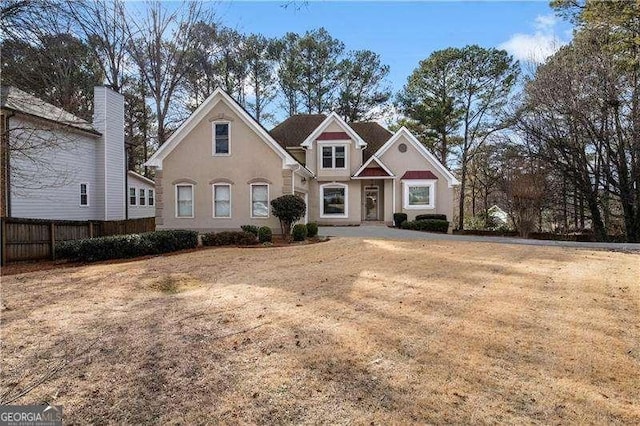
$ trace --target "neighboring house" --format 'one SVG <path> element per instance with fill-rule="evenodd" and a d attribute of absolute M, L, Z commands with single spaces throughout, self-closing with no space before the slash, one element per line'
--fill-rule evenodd
<path fill-rule="evenodd" d="M 92 124 L 14 87 L 1 87 L 0 119 L 2 140 L 2 150 L 0 176 L 0 217 L 75 220 L 121 220 L 127 218 L 127 202 L 124 133 L 124 100 L 123 96 L 105 87 L 94 87 L 94 118 Z M 147 181 L 139 186 L 151 184 Z"/>
<path fill-rule="evenodd" d="M 502 209 L 498 205 L 494 205 L 488 209 L 488 214 L 494 221 L 497 226 L 508 226 L 508 214 Z"/>
<path fill-rule="evenodd" d="M 156 168 L 156 224 L 158 228 L 185 228 L 205 231 L 237 228 L 243 224 L 264 225 L 279 230 L 278 220 L 270 213 L 270 201 L 284 194 L 297 194 L 306 200 L 308 206 L 306 220 L 326 225 L 349 225 L 372 221 L 393 222 L 393 212 L 406 212 L 411 220 L 420 213 L 442 213 L 452 218 L 454 186 L 459 182 L 405 127 L 393 134 L 376 123 L 346 123 L 335 113 L 328 115 L 295 115 L 268 132 L 223 90 L 217 89 L 171 136 L 145 164 Z"/>
<path fill-rule="evenodd" d="M 155 185 L 153 181 L 133 171 L 129 171 L 127 175 L 128 197 L 128 218 L 134 219 L 136 218 L 155 217 Z"/>

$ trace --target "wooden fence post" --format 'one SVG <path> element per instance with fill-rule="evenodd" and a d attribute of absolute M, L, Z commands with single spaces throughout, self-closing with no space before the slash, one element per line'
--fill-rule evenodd
<path fill-rule="evenodd" d="M 50 245 L 51 259 L 55 261 L 55 222 L 51 222 L 50 225 Z"/>
<path fill-rule="evenodd" d="M 1 240 L 0 244 L 1 244 L 0 248 L 1 252 L 0 265 L 2 266 L 6 265 L 7 257 L 7 252 L 6 254 L 7 247 L 6 240 L 7 242 L 6 229 L 6 222 L 4 219 L 0 219 L 0 224 Z"/>
<path fill-rule="evenodd" d="M 94 229 L 93 222 L 90 221 L 89 224 L 88 232 L 89 234 L 89 238 L 93 238 L 94 234 Z"/>

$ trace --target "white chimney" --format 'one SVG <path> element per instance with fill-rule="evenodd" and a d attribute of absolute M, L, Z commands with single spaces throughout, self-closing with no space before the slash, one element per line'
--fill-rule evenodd
<path fill-rule="evenodd" d="M 124 135 L 124 96 L 106 87 L 96 86 L 94 90 L 94 128 L 102 134 L 98 144 L 96 170 L 99 190 L 95 192 L 98 204 L 104 213 L 104 220 L 121 220 L 125 218 L 125 177 L 126 173 Z"/>

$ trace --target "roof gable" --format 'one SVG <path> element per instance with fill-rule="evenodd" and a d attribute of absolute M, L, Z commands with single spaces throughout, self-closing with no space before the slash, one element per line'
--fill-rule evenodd
<path fill-rule="evenodd" d="M 402 137 L 404 136 L 408 142 L 410 142 L 427 161 L 431 163 L 447 180 L 449 188 L 460 183 L 450 171 L 419 141 L 418 142 L 417 138 L 404 126 L 396 132 L 374 155 L 374 156 L 379 158 Z"/>
<path fill-rule="evenodd" d="M 365 148 L 367 145 L 357 132 L 350 127 L 339 115 L 334 112 L 332 112 L 300 145 L 303 147 L 308 148 L 312 146 L 313 141 L 318 139 L 330 124 L 335 123 L 354 141 L 357 148 Z"/>
<path fill-rule="evenodd" d="M 381 160 L 375 156 L 372 156 L 354 173 L 353 178 L 362 178 L 374 176 L 381 177 L 394 177 L 393 173 L 389 169 Z M 378 165 L 370 168 L 370 167 L 374 161 Z M 371 169 L 376 169 L 375 171 L 371 172 Z"/>
<path fill-rule="evenodd" d="M 153 155 L 144 165 L 162 169 L 162 162 L 175 148 L 209 113 L 219 102 L 223 102 L 235 112 L 241 120 L 251 128 L 274 152 L 280 156 L 283 162 L 283 167 L 292 166 L 299 166 L 299 164 L 250 114 L 222 89 L 216 88 L 212 94 L 191 114 Z"/>

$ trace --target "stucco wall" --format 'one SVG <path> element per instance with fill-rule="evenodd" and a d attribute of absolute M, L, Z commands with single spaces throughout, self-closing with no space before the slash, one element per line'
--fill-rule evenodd
<path fill-rule="evenodd" d="M 163 169 L 161 174 L 162 190 L 162 204 L 159 212 L 161 219 L 158 228 L 171 229 L 179 228 L 205 231 L 231 229 L 236 230 L 242 225 L 249 224 L 260 226 L 269 226 L 276 231 L 280 228 L 278 220 L 269 213 L 269 217 L 265 219 L 251 219 L 250 182 L 260 179 L 270 182 L 269 189 L 269 201 L 283 194 L 286 179 L 283 175 L 282 160 L 231 108 L 222 101 L 217 103 L 209 113 L 176 147 L 163 161 Z M 213 192 L 211 182 L 218 179 L 227 179 L 233 182 L 231 186 L 231 218 L 213 218 Z M 182 181 L 194 182 L 194 218 L 177 218 L 175 212 L 175 184 Z M 230 121 L 230 156 L 212 156 L 212 122 L 217 120 Z M 287 190 L 291 194 L 291 181 L 288 177 Z"/>
<path fill-rule="evenodd" d="M 391 170 L 396 177 L 394 180 L 396 201 L 395 206 L 395 212 L 405 212 L 408 216 L 409 220 L 413 220 L 419 214 L 433 213 L 446 214 L 449 221 L 453 221 L 453 199 L 454 189 L 449 187 L 446 177 L 438 171 L 436 167 L 428 162 L 412 144 L 403 135 L 382 155 L 381 159 L 386 166 Z M 409 170 L 429 170 L 434 173 L 437 177 L 435 200 L 435 209 L 405 209 L 403 205 L 403 186 L 400 179 L 404 173 Z M 399 143 L 404 143 L 407 147 L 407 152 L 401 153 L 398 149 Z"/>
<path fill-rule="evenodd" d="M 331 181 L 323 181 L 313 180 L 310 185 L 309 221 L 317 222 L 322 225 L 351 225 L 361 223 L 361 184 L 359 180 L 341 181 L 336 183 L 347 185 L 348 199 L 347 211 L 348 215 L 345 219 L 336 217 L 328 218 L 321 218 L 320 215 L 322 199 L 320 193 L 320 185 L 334 183 Z"/>

